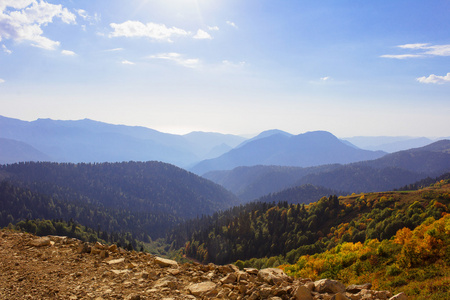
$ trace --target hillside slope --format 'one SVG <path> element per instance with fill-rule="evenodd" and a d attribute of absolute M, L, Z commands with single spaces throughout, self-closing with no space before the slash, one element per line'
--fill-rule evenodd
<path fill-rule="evenodd" d="M 184 299 L 274 299 L 298 299 L 308 291 L 309 295 L 320 297 L 331 294 L 322 288 L 323 282 L 286 276 L 280 269 L 272 269 L 258 270 L 254 269 L 240 270 L 234 265 L 219 266 L 211 264 L 206 266 L 192 263 L 181 264 L 145 253 L 140 253 L 98 243 L 94 244 L 84 243 L 78 240 L 65 237 L 53 236 L 39 238 L 29 234 L 0 230 L 0 298 L 12 300 L 28 299 L 115 299 L 137 300 Z M 334 285 L 340 287 L 339 293 L 350 297 L 360 293 L 360 289 L 346 291 L 346 287 L 339 282 L 331 281 Z M 386 291 L 380 292 L 371 290 L 365 292 L 366 300 L 373 300 L 372 294 L 389 297 L 393 294 Z M 307 285 L 311 288 L 317 287 L 315 293 L 308 290 Z"/>
<path fill-rule="evenodd" d="M 114 231 L 129 231 L 135 234 L 147 234 L 152 237 L 158 237 L 170 226 L 183 219 L 192 218 L 224 209 L 237 204 L 235 196 L 220 186 L 175 166 L 159 162 L 130 162 L 122 163 L 85 164 L 27 163 L 0 166 L 0 170 L 7 181 L 2 184 L 3 199 L 0 211 L 2 224 L 9 216 L 16 220 L 28 218 L 67 219 L 72 218 L 82 224 L 94 228 L 100 227 L 105 230 Z M 32 203 L 39 201 L 39 205 Z"/>
<path fill-rule="evenodd" d="M 20 161 L 49 161 L 50 157 L 40 151 L 29 145 L 25 143 L 10 139 L 0 138 L 0 164 L 5 164 L 12 163 Z"/>

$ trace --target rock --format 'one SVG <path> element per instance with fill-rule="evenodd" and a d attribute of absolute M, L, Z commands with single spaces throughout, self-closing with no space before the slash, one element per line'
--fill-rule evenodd
<path fill-rule="evenodd" d="M 156 257 L 155 259 L 155 263 L 162 267 L 172 267 L 176 268 L 178 267 L 178 263 L 176 261 L 168 259 L 160 258 L 161 257 Z"/>
<path fill-rule="evenodd" d="M 87 244 L 82 244 L 80 245 L 79 245 L 76 251 L 77 251 L 77 253 L 81 254 L 86 253 L 90 253 L 91 251 L 91 247 Z"/>
<path fill-rule="evenodd" d="M 171 289 L 175 289 L 177 285 L 177 280 L 175 277 L 171 276 L 167 276 L 158 280 L 154 283 L 153 288 L 160 288 L 167 287 Z"/>
<path fill-rule="evenodd" d="M 355 294 L 359 292 L 363 289 L 367 289 L 367 290 L 371 289 L 372 285 L 371 283 L 364 283 L 366 284 L 358 285 L 349 285 L 346 289 L 346 291 L 351 293 Z"/>
<path fill-rule="evenodd" d="M 111 260 L 107 262 L 109 265 L 122 263 L 123 262 L 125 261 L 125 258 L 121 258 L 117 259 Z"/>
<path fill-rule="evenodd" d="M 273 268 L 266 268 L 268 269 L 263 269 L 259 270 L 258 275 L 257 275 L 260 280 L 270 284 L 277 284 L 282 282 L 283 281 L 288 279 L 288 276 L 281 269 Z"/>
<path fill-rule="evenodd" d="M 214 292 L 217 286 L 216 284 L 210 281 L 205 281 L 207 282 L 196 283 L 198 284 L 192 284 L 187 288 L 190 293 L 195 296 L 209 295 L 210 293 Z"/>
<path fill-rule="evenodd" d="M 405 293 L 401 292 L 402 293 L 397 294 L 390 298 L 388 299 L 391 300 L 407 300 L 408 298 Z"/>
<path fill-rule="evenodd" d="M 344 293 L 346 289 L 344 284 L 336 280 L 327 279 L 323 279 L 314 282 L 315 287 L 315 291 L 321 293 L 330 293 L 334 294 L 339 293 Z"/>
<path fill-rule="evenodd" d="M 41 237 L 43 238 L 38 238 L 33 240 L 30 242 L 30 246 L 39 247 L 47 246 L 50 245 L 51 239 L 47 237 Z"/>
<path fill-rule="evenodd" d="M 101 250 L 100 254 L 99 254 L 101 258 L 107 258 L 109 255 L 107 251 L 105 250 Z"/>
<path fill-rule="evenodd" d="M 220 280 L 220 282 L 223 284 L 228 284 L 236 282 L 237 278 L 236 274 L 234 273 L 230 273 Z"/>
<path fill-rule="evenodd" d="M 343 294 L 339 292 L 340 293 L 335 294 L 331 299 L 332 300 L 352 300 Z"/>
<path fill-rule="evenodd" d="M 244 271 L 249 274 L 252 275 L 256 275 L 258 274 L 258 270 L 255 268 L 244 268 Z"/>
<path fill-rule="evenodd" d="M 310 291 L 314 291 L 315 286 L 314 282 L 310 281 L 311 282 L 308 282 L 304 284 L 306 288 L 307 287 Z"/>
<path fill-rule="evenodd" d="M 294 294 L 295 300 L 313 300 L 312 293 L 311 295 L 311 290 L 309 289 L 305 286 L 300 286 L 295 289 Z"/>
<path fill-rule="evenodd" d="M 117 245 L 113 244 L 108 247 L 108 251 L 113 252 L 111 253 L 115 253 L 118 252 Z"/>

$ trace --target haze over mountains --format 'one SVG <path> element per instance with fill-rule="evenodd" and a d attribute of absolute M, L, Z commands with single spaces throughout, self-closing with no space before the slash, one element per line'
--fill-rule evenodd
<path fill-rule="evenodd" d="M 390 137 L 357 137 L 344 140 L 324 131 L 317 131 L 296 135 L 279 130 L 267 130 L 250 139 L 234 135 L 206 132 L 193 132 L 183 135 L 170 134 L 143 127 L 108 124 L 87 119 L 74 121 L 63 121 L 47 119 L 40 119 L 29 122 L 0 116 L 0 164 L 4 164 L 25 161 L 84 162 L 160 161 L 170 163 L 189 170 L 200 175 L 213 170 L 228 170 L 242 166 L 271 165 L 302 167 L 308 167 L 329 164 L 343 164 L 379 158 L 394 149 L 409 149 L 411 145 L 431 143 L 432 139 L 424 138 Z M 383 148 L 389 151 L 374 151 Z"/>
<path fill-rule="evenodd" d="M 217 158 L 203 161 L 198 164 L 191 169 L 194 173 L 203 174 L 212 170 L 229 170 L 239 166 L 268 165 L 295 166 L 306 167 L 336 163 L 347 163 L 378 158 L 386 154 L 380 151 L 372 151 L 359 149 L 348 145 L 340 140 L 329 132 L 321 131 L 309 132 L 297 135 L 291 135 L 283 132 L 271 131 L 269 133 L 265 132 L 250 141 L 247 141 L 242 145 L 224 154 Z"/>
<path fill-rule="evenodd" d="M 265 166 L 238 167 L 232 170 L 212 171 L 202 176 L 225 187 L 239 197 L 242 201 L 247 202 L 267 194 L 277 192 L 287 188 L 309 184 L 348 193 L 357 192 L 369 192 L 390 190 L 427 177 L 435 177 L 450 171 L 450 140 L 442 140 L 426 146 L 389 154 L 374 160 L 363 161 L 344 165 L 334 164 L 304 168 L 299 167 Z"/>
<path fill-rule="evenodd" d="M 0 163 L 7 163 L 34 160 L 32 161 L 43 160 L 59 162 L 104 162 L 143 161 L 156 160 L 174 164 L 181 167 L 186 167 L 192 164 L 210 156 L 212 152 L 219 155 L 242 142 L 245 138 L 238 136 L 215 133 L 195 132 L 185 135 L 177 135 L 160 132 L 149 128 L 133 126 L 115 125 L 94 121 L 87 119 L 75 121 L 62 121 L 47 119 L 40 119 L 30 122 L 13 119 L 0 116 L 0 137 L 11 141 L 0 140 Z M 13 145 L 12 141 L 23 142 Z M 23 149 L 23 151 L 14 151 L 14 149 Z"/>

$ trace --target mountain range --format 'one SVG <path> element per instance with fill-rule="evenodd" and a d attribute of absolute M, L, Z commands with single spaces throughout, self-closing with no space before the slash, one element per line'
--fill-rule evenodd
<path fill-rule="evenodd" d="M 306 167 L 338 163 L 342 164 L 379 158 L 387 153 L 380 151 L 375 151 L 363 150 L 343 142 L 329 132 L 323 131 L 317 131 L 296 135 L 292 135 L 278 131 L 271 131 L 269 132 L 264 132 L 251 140 L 247 141 L 228 152 L 216 158 L 202 161 L 189 170 L 195 173 L 203 174 L 213 170 L 230 170 L 236 167 L 243 166 L 268 165 L 291 166 Z"/>
<path fill-rule="evenodd" d="M 343 192 L 369 192 L 391 190 L 426 177 L 435 177 L 450 171 L 450 140 L 442 140 L 423 147 L 388 154 L 377 159 L 342 165 L 338 164 L 333 164 L 304 168 L 300 167 L 262 166 L 238 167 L 232 170 L 211 171 L 202 176 L 223 186 L 235 194 L 245 203 L 270 193 L 278 192 L 286 188 L 310 184 Z"/>
<path fill-rule="evenodd" d="M 9 163 L 23 161 L 47 161 L 76 163 L 81 162 L 110 162 L 133 161 L 147 161 L 154 160 L 166 162 L 182 167 L 186 167 L 206 158 L 223 153 L 243 142 L 245 138 L 238 136 L 204 132 L 195 132 L 185 135 L 179 135 L 164 133 L 148 128 L 136 126 L 114 125 L 95 121 L 87 119 L 74 121 L 63 121 L 47 119 L 40 119 L 29 122 L 0 116 L 0 163 Z"/>

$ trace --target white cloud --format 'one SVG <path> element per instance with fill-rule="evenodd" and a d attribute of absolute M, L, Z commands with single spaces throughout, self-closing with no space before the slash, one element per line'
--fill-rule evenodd
<path fill-rule="evenodd" d="M 219 27 L 217 26 L 207 26 L 208 30 L 213 31 L 218 31 L 219 29 Z"/>
<path fill-rule="evenodd" d="M 8 49 L 5 45 L 2 45 L 3 52 L 7 54 L 12 54 L 12 51 Z"/>
<path fill-rule="evenodd" d="M 450 45 L 431 45 L 427 43 L 416 43 L 414 44 L 409 44 L 399 45 L 396 47 L 403 49 L 415 50 L 419 53 L 411 54 L 403 54 L 393 55 L 389 54 L 380 56 L 384 58 L 404 59 L 411 58 L 415 58 L 431 56 L 450 56 Z"/>
<path fill-rule="evenodd" d="M 201 29 L 198 29 L 197 33 L 192 37 L 195 39 L 212 39 L 212 36 L 207 32 Z"/>
<path fill-rule="evenodd" d="M 32 46 L 50 50 L 54 50 L 61 43 L 58 41 L 54 41 L 44 36 L 42 28 L 53 22 L 53 18 L 59 18 L 63 22 L 67 24 L 76 24 L 76 16 L 60 5 L 51 4 L 44 1 L 28 0 L 3 0 L 0 4 L 0 41 L 3 39 L 11 39 L 15 41 L 30 41 Z"/>
<path fill-rule="evenodd" d="M 200 60 L 196 58 L 184 58 L 182 54 L 171 52 L 173 53 L 162 53 L 154 55 L 149 56 L 149 58 L 155 59 L 159 59 L 172 61 L 176 63 L 185 67 L 191 68 L 195 68 L 199 66 L 200 64 Z"/>
<path fill-rule="evenodd" d="M 135 65 L 135 63 L 127 60 L 124 60 L 120 63 L 127 65 Z"/>
<path fill-rule="evenodd" d="M 0 84 L 4 83 L 5 81 L 5 80 L 0 78 Z"/>
<path fill-rule="evenodd" d="M 331 79 L 331 77 L 327 76 L 320 78 L 321 81 L 327 81 Z"/>
<path fill-rule="evenodd" d="M 423 49 L 429 44 L 425 43 L 417 43 L 413 44 L 409 44 L 399 45 L 397 47 L 405 49 Z"/>
<path fill-rule="evenodd" d="M 103 50 L 106 52 L 113 52 L 122 51 L 125 49 L 121 48 L 115 48 L 111 49 Z"/>
<path fill-rule="evenodd" d="M 234 22 L 230 21 L 226 21 L 227 24 L 237 29 L 238 27 Z"/>
<path fill-rule="evenodd" d="M 448 73 L 444 76 L 440 76 L 432 74 L 427 77 L 424 76 L 422 77 L 417 78 L 417 82 L 418 81 L 422 83 L 428 83 L 439 84 L 450 83 L 450 73 Z"/>
<path fill-rule="evenodd" d="M 422 57 L 425 55 L 415 54 L 408 54 L 392 55 L 386 54 L 388 55 L 382 55 L 379 57 L 387 58 L 402 59 L 415 58 Z"/>
<path fill-rule="evenodd" d="M 62 49 L 61 54 L 68 56 L 76 56 L 76 53 L 72 51 L 68 50 L 63 50 Z"/>
<path fill-rule="evenodd" d="M 190 34 L 190 33 L 182 29 L 174 27 L 169 28 L 163 24 L 149 23 L 145 24 L 138 21 L 127 21 L 121 24 L 113 23 L 109 25 L 115 30 L 109 34 L 109 37 L 146 37 L 157 40 L 172 42 L 171 38 L 174 36 L 186 36 Z"/>

